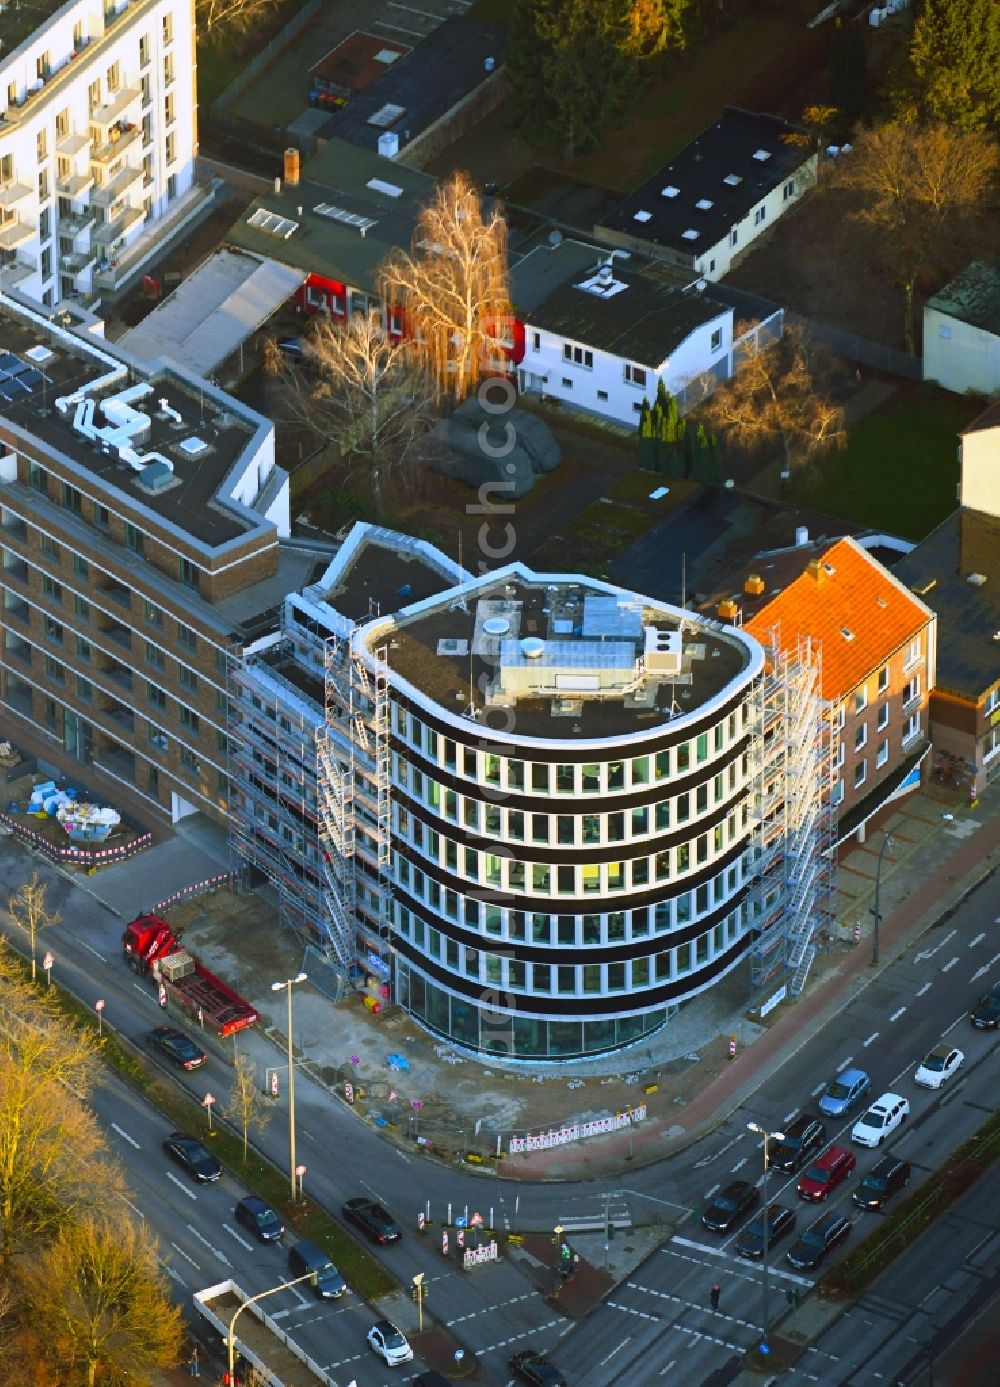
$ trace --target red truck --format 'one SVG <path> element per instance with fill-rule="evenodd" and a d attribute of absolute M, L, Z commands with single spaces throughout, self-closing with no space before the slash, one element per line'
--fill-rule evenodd
<path fill-rule="evenodd" d="M 126 926 L 122 938 L 124 956 L 131 969 L 141 975 L 151 975 L 192 1018 L 213 1028 L 219 1036 L 226 1037 L 254 1025 L 260 1019 L 257 1011 L 226 984 L 201 965 L 183 945 L 166 920 L 155 914 L 147 913 L 139 916 Z"/>

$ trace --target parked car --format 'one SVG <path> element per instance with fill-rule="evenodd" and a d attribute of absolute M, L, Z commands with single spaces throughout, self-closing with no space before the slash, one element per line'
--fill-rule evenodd
<path fill-rule="evenodd" d="M 971 1021 L 975 1027 L 983 1029 L 997 1029 L 1000 1024 L 1000 981 L 993 986 L 989 993 L 982 997 L 971 1013 Z"/>
<path fill-rule="evenodd" d="M 248 1229 L 261 1242 L 277 1242 L 284 1234 L 285 1228 L 276 1212 L 262 1199 L 257 1196 L 250 1195 L 239 1200 L 235 1208 L 235 1220 Z"/>
<path fill-rule="evenodd" d="M 513 1354 L 509 1360 L 508 1367 L 516 1378 L 532 1387 L 568 1387 L 567 1379 L 560 1369 L 548 1360 L 541 1352 L 528 1348 Z"/>
<path fill-rule="evenodd" d="M 371 1327 L 367 1336 L 368 1346 L 390 1367 L 411 1361 L 414 1356 L 413 1350 L 406 1338 L 397 1327 L 387 1320 L 381 1320 Z"/>
<path fill-rule="evenodd" d="M 210 1183 L 219 1179 L 222 1173 L 221 1164 L 214 1155 L 209 1152 L 201 1142 L 183 1132 L 174 1131 L 162 1144 L 164 1150 L 171 1159 L 181 1166 L 196 1180 L 201 1183 Z"/>
<path fill-rule="evenodd" d="M 794 1267 L 804 1270 L 814 1270 L 830 1251 L 846 1239 L 851 1230 L 851 1221 L 843 1215 L 833 1212 L 824 1215 L 809 1226 L 786 1254 L 786 1260 Z"/>
<path fill-rule="evenodd" d="M 844 1115 L 870 1091 L 870 1078 L 864 1071 L 851 1067 L 842 1071 L 821 1097 L 818 1105 L 821 1113 L 828 1116 L 838 1117 Z"/>
<path fill-rule="evenodd" d="M 958 1071 L 964 1061 L 964 1053 L 948 1043 L 942 1043 L 932 1049 L 917 1068 L 914 1075 L 914 1081 L 917 1085 L 931 1089 L 938 1089 Z"/>
<path fill-rule="evenodd" d="M 770 1145 L 770 1164 L 772 1168 L 787 1174 L 794 1174 L 814 1152 L 822 1148 L 826 1140 L 826 1130 L 823 1123 L 812 1114 L 803 1113 L 784 1129 L 783 1140 Z"/>
<path fill-rule="evenodd" d="M 207 1062 L 208 1056 L 196 1044 L 180 1031 L 166 1026 L 162 1026 L 155 1029 L 147 1035 L 147 1043 L 150 1047 L 158 1050 L 180 1068 L 190 1071 L 200 1067 Z"/>
<path fill-rule="evenodd" d="M 879 1146 L 888 1137 L 908 1118 L 910 1104 L 907 1099 L 895 1093 L 885 1093 L 858 1119 L 851 1131 L 851 1142 L 870 1148 Z"/>
<path fill-rule="evenodd" d="M 303 1239 L 291 1247 L 288 1254 L 288 1271 L 293 1278 L 311 1274 L 311 1285 L 314 1295 L 320 1299 L 340 1298 L 346 1290 L 346 1283 L 327 1253 L 315 1244 Z"/>
<path fill-rule="evenodd" d="M 826 1199 L 839 1184 L 850 1175 L 856 1165 L 856 1155 L 845 1147 L 834 1144 L 805 1173 L 798 1181 L 797 1190 L 800 1197 L 811 1202 L 820 1202 Z"/>
<path fill-rule="evenodd" d="M 376 1201 L 363 1197 L 355 1197 L 345 1202 L 342 1208 L 343 1216 L 361 1229 L 371 1241 L 381 1245 L 401 1239 L 401 1231 L 398 1225 L 388 1212 Z"/>
<path fill-rule="evenodd" d="M 911 1175 L 911 1167 L 909 1162 L 888 1154 L 880 1160 L 853 1191 L 852 1198 L 854 1203 L 864 1209 L 878 1209 L 899 1190 L 908 1185 Z"/>
<path fill-rule="evenodd" d="M 764 1249 L 765 1220 L 767 1231 L 767 1246 L 769 1251 L 778 1242 L 788 1235 L 795 1227 L 796 1213 L 791 1209 L 777 1202 L 770 1204 L 766 1211 L 760 1211 L 748 1222 L 738 1235 L 734 1247 L 736 1253 L 746 1258 L 755 1260 L 762 1258 Z"/>
<path fill-rule="evenodd" d="M 760 1193 L 754 1185 L 744 1180 L 737 1180 L 732 1182 L 717 1194 L 711 1205 L 705 1211 L 701 1220 L 704 1227 L 713 1232 L 728 1233 L 742 1218 L 760 1203 Z"/>

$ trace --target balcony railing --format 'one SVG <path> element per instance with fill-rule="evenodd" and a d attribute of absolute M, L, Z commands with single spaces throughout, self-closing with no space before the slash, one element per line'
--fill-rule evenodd
<path fill-rule="evenodd" d="M 135 168 L 127 165 L 104 186 L 93 190 L 90 201 L 93 207 L 109 207 L 144 177 L 141 167 Z"/>
<path fill-rule="evenodd" d="M 89 171 L 85 173 L 73 173 L 68 175 L 57 177 L 56 184 L 57 194 L 61 197 L 76 200 L 80 198 L 93 186 L 94 180 L 93 176 Z M 68 220 L 63 217 L 61 221 Z"/>
<path fill-rule="evenodd" d="M 91 145 L 91 162 L 101 164 L 106 163 L 120 156 L 127 149 L 141 139 L 141 128 L 134 125 L 123 130 L 113 133 L 107 142 L 99 145 Z"/>
<path fill-rule="evenodd" d="M 117 218 L 113 222 L 100 226 L 95 230 L 93 238 L 94 244 L 103 247 L 109 246 L 127 233 L 130 229 L 144 220 L 145 213 L 139 208 L 129 208 Z"/>
<path fill-rule="evenodd" d="M 36 234 L 35 229 L 26 223 L 16 222 L 9 222 L 0 228 L 0 248 L 11 251 L 16 250 L 34 240 Z"/>
<path fill-rule="evenodd" d="M 31 187 L 20 183 L 15 180 L 0 186 L 0 207 L 11 207 L 31 196 L 33 191 Z"/>
<path fill-rule="evenodd" d="M 124 87 L 114 94 L 110 102 L 90 112 L 89 120 L 91 124 L 104 128 L 108 128 L 123 118 L 130 107 L 139 101 L 141 96 L 141 89 L 137 87 Z"/>

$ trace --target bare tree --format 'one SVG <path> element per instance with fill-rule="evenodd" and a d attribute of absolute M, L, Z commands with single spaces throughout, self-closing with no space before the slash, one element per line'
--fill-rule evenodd
<path fill-rule="evenodd" d="M 507 229 L 503 216 L 495 207 L 485 215 L 479 196 L 467 176 L 458 172 L 441 185 L 419 217 L 410 252 L 393 250 L 379 271 L 380 291 L 386 304 L 402 310 L 404 331 L 425 348 L 438 397 L 449 393 L 461 401 L 475 387 L 488 364 L 503 357 L 509 341 L 511 306 L 508 282 Z"/>
<path fill-rule="evenodd" d="M 914 293 L 921 272 L 948 274 L 967 260 L 980 232 L 996 214 L 1000 152 L 991 134 L 958 130 L 942 124 L 919 126 L 897 122 L 858 131 L 852 151 L 835 162 L 825 180 L 829 188 L 841 190 L 853 201 L 847 215 L 857 228 L 869 233 L 865 250 L 881 262 L 898 282 L 904 294 L 904 336 L 907 352 L 915 353 Z"/>
<path fill-rule="evenodd" d="M 8 911 L 12 921 L 28 935 L 30 943 L 31 969 L 32 981 L 37 977 L 36 952 L 36 937 L 41 930 L 59 925 L 62 917 L 56 912 L 49 912 L 46 908 L 47 883 L 41 881 L 36 869 L 29 881 L 23 882 L 19 890 L 8 899 Z"/>
<path fill-rule="evenodd" d="M 289 416 L 335 446 L 349 473 L 361 471 L 368 482 L 377 514 L 384 515 L 388 485 L 401 480 L 417 456 L 432 415 L 431 393 L 423 357 L 412 342 L 395 340 L 383 327 L 377 311 L 354 316 L 343 328 L 324 318 L 315 318 L 305 341 L 305 361 L 302 368 L 288 361 L 271 341 L 265 347 L 265 369 L 278 380 L 281 404 Z"/>
<path fill-rule="evenodd" d="M 253 1130 L 261 1133 L 270 1120 L 273 1111 L 266 1102 L 258 1083 L 254 1064 L 248 1055 L 237 1051 L 235 1058 L 233 1080 L 228 1101 L 222 1110 L 223 1116 L 243 1131 L 243 1163 L 247 1164 L 249 1134 Z"/>
<path fill-rule="evenodd" d="M 199 34 L 215 38 L 223 33 L 243 32 L 255 25 L 263 18 L 283 6 L 285 0 L 196 0 L 196 21 Z"/>
<path fill-rule="evenodd" d="M 768 345 L 754 329 L 757 324 L 740 324 L 736 336 L 750 334 L 740 346 L 736 372 L 730 380 L 709 394 L 713 382 L 701 379 L 702 402 L 698 409 L 708 428 L 728 442 L 756 454 L 781 444 L 786 471 L 801 466 L 845 441 L 843 413 L 825 391 L 826 367 L 801 327 L 787 325 L 783 339 Z"/>
<path fill-rule="evenodd" d="M 60 1382 L 69 1387 L 126 1387 L 143 1387 L 151 1381 L 151 1370 L 171 1368 L 179 1363 L 182 1340 L 181 1309 L 172 1304 L 152 1237 L 130 1220 L 89 1216 L 64 1223 L 53 1240 L 22 1269 L 21 1282 L 29 1314 L 44 1322 L 46 1331 L 41 1343 L 44 1356 L 60 1366 Z"/>

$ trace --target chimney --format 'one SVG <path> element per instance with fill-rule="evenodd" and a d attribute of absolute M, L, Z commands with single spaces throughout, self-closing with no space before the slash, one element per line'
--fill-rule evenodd
<path fill-rule="evenodd" d="M 819 559 L 811 559 L 807 566 L 807 573 L 815 579 L 818 584 L 822 583 L 826 575 L 822 564 Z"/>
<path fill-rule="evenodd" d="M 735 600 L 728 598 L 719 602 L 717 609 L 717 614 L 720 619 L 729 623 L 734 622 L 739 612 L 739 607 Z"/>
<path fill-rule="evenodd" d="M 751 596 L 761 596 L 766 588 L 763 580 L 760 575 L 752 573 L 746 579 L 744 585 L 744 593 Z"/>
<path fill-rule="evenodd" d="M 298 186 L 300 179 L 300 154 L 298 149 L 294 147 L 289 147 L 284 150 L 283 163 L 284 180 L 288 186 Z"/>
<path fill-rule="evenodd" d="M 803 547 L 809 544 L 809 532 L 807 526 L 797 526 L 795 532 L 795 543 L 796 547 Z"/>

